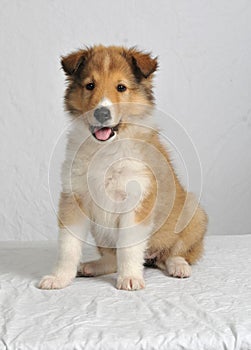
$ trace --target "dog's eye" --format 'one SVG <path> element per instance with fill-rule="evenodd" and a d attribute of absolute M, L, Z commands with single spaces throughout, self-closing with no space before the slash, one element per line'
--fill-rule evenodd
<path fill-rule="evenodd" d="M 87 90 L 93 90 L 95 88 L 95 84 L 93 83 L 87 83 L 89 84 L 85 84 L 87 85 L 85 86 Z"/>
<path fill-rule="evenodd" d="M 121 84 L 117 85 L 117 91 L 119 92 L 123 92 L 127 89 L 125 85 Z"/>

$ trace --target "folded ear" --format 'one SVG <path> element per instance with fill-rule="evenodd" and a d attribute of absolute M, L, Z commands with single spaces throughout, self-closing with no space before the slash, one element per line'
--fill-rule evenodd
<path fill-rule="evenodd" d="M 61 64 L 64 71 L 68 76 L 73 76 L 77 77 L 81 70 L 83 68 L 87 58 L 88 52 L 88 50 L 79 50 L 77 51 L 72 53 L 68 55 L 61 58 Z"/>
<path fill-rule="evenodd" d="M 157 57 L 153 58 L 152 58 L 150 53 L 145 53 L 141 51 L 139 51 L 134 48 L 132 48 L 125 52 L 125 55 L 127 59 L 131 65 L 134 73 L 137 79 L 141 81 L 142 77 L 147 78 L 153 73 L 155 72 L 158 67 Z"/>

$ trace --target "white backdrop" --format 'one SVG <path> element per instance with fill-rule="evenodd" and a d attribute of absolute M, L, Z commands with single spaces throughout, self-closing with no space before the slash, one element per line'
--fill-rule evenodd
<path fill-rule="evenodd" d="M 0 240 L 56 239 L 56 219 L 50 200 L 47 181 L 50 155 L 60 133 L 67 122 L 63 112 L 64 77 L 59 61 L 60 56 L 82 46 L 101 43 L 131 46 L 136 45 L 159 56 L 160 68 L 155 80 L 157 107 L 171 114 L 183 125 L 194 141 L 200 157 L 203 170 L 203 185 L 202 202 L 210 217 L 209 234 L 241 234 L 251 232 L 251 93 L 251 2 L 244 0 L 183 1 L 151 0 L 108 0 L 104 1 L 92 0 L 24 0 L 0 0 L 0 90 L 1 94 L 0 119 L 1 136 L 0 141 L 1 167 Z M 60 190 L 60 179 L 54 188 Z"/>

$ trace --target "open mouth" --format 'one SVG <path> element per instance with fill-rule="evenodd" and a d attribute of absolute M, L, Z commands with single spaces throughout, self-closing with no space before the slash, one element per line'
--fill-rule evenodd
<path fill-rule="evenodd" d="M 116 133 L 117 130 L 118 132 L 118 126 L 120 125 L 117 125 L 113 127 L 99 127 L 91 126 L 90 129 L 91 132 L 94 137 L 95 138 L 99 141 L 106 141 L 112 138 Z"/>

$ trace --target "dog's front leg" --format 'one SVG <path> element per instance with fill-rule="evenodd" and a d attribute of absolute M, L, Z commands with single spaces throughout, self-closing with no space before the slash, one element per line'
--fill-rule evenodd
<path fill-rule="evenodd" d="M 89 228 L 89 221 L 88 219 L 81 210 L 74 198 L 61 196 L 59 212 L 59 229 L 58 252 L 58 256 L 56 265 L 51 275 L 44 276 L 39 284 L 39 288 L 44 289 L 58 289 L 63 288 L 70 284 L 73 279 L 76 275 L 78 266 L 81 256 L 82 241 L 84 240 Z"/>
<path fill-rule="evenodd" d="M 127 220 L 127 215 L 123 219 L 123 228 L 119 230 L 119 238 L 117 244 L 117 265 L 118 271 L 117 288 L 127 290 L 136 290 L 144 288 L 145 284 L 143 276 L 143 269 L 144 255 L 147 245 L 148 238 L 151 231 L 151 225 L 135 224 L 131 225 L 133 220 Z"/>
<path fill-rule="evenodd" d="M 117 281 L 117 288 L 127 290 L 136 290 L 144 288 L 145 284 L 143 276 L 143 269 L 144 253 L 146 246 L 146 242 L 139 243 L 135 246 L 126 248 L 118 248 L 117 251 L 118 276 Z"/>

